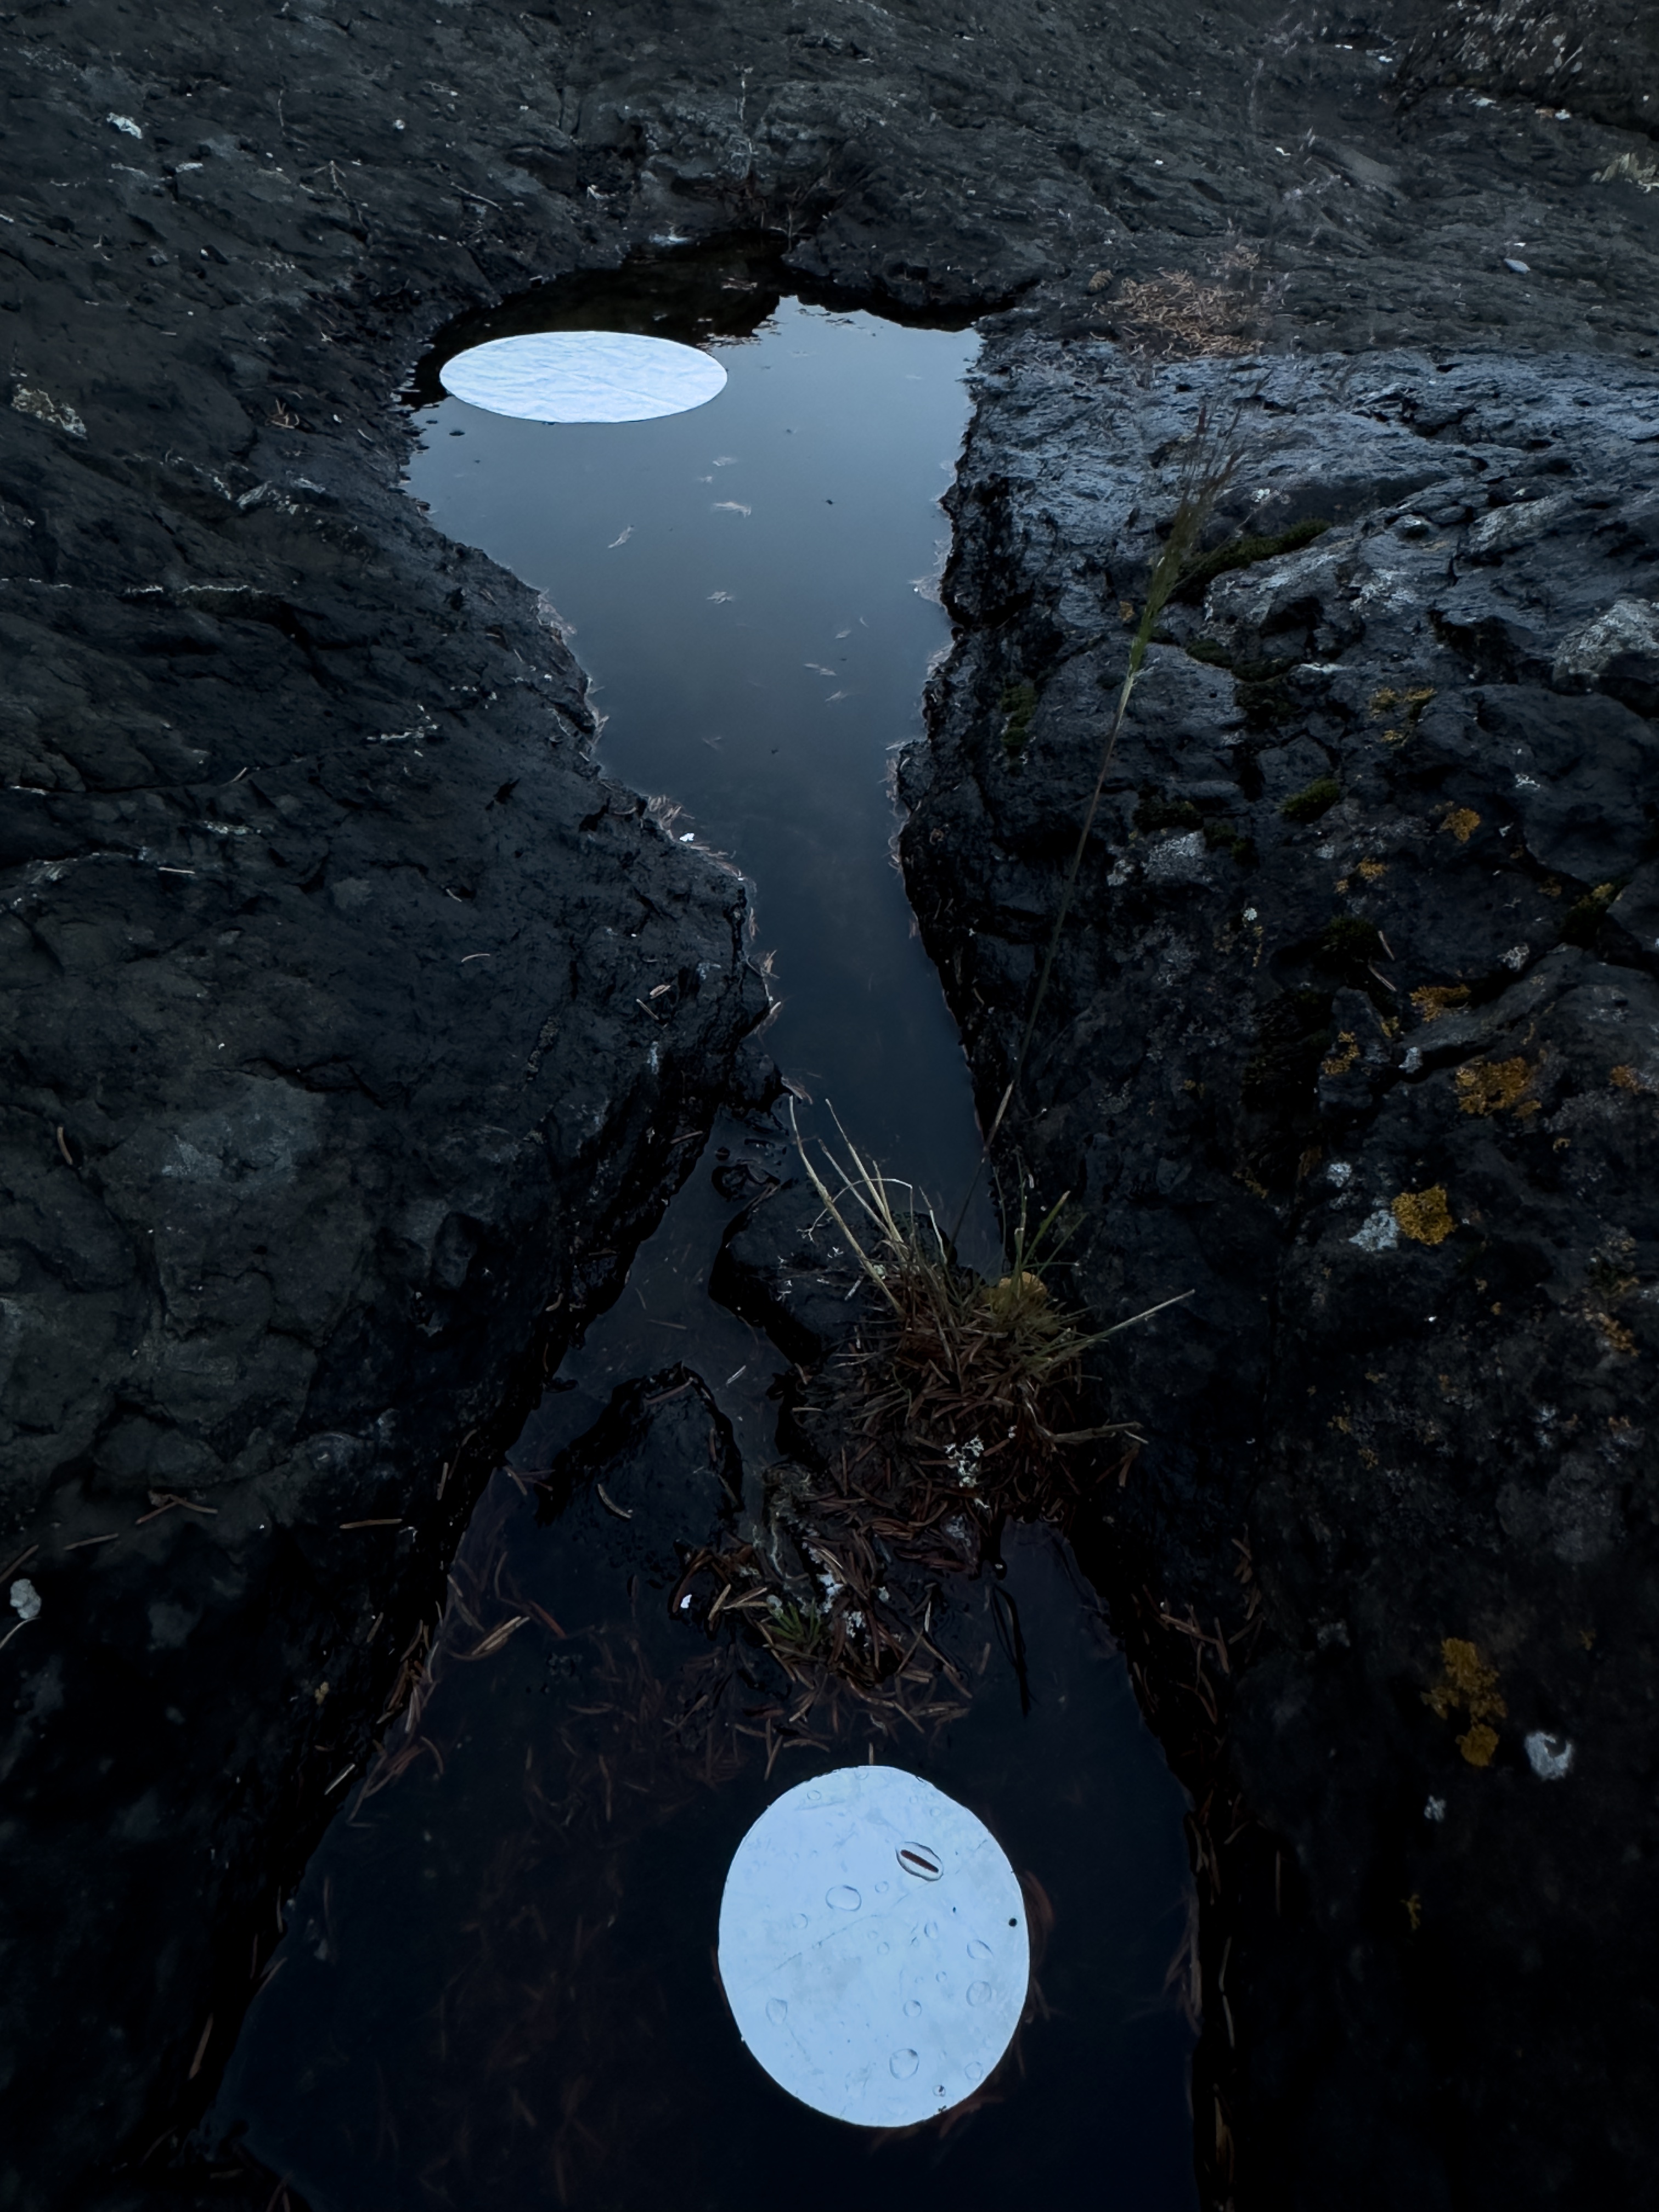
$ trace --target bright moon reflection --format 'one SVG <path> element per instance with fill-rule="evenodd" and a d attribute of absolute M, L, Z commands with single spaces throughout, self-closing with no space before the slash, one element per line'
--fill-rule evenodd
<path fill-rule="evenodd" d="M 892 1767 L 869 1765 L 840 1769 L 785 1793 L 752 1826 L 733 1856 L 721 1902 L 718 1954 L 720 1978 L 742 2039 L 769 2075 L 799 2101 L 837 2118 L 872 2128 L 904 2127 L 945 2112 L 977 2091 L 1003 2057 L 1024 2008 L 1030 1967 L 1024 1896 L 1006 1856 L 974 1814 L 917 1777 Z"/>
<path fill-rule="evenodd" d="M 717 360 L 695 348 L 650 336 L 607 331 L 551 331 L 504 337 L 477 345 L 452 357 L 441 369 L 442 385 L 453 397 L 499 415 L 557 423 L 634 422 L 669 416 L 702 406 L 725 388 L 727 374 Z"/>

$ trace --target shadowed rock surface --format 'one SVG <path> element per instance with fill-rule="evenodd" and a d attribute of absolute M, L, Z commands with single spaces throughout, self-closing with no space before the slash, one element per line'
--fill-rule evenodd
<path fill-rule="evenodd" d="M 957 5 L 450 7 L 418 20 L 334 6 L 144 9 L 13 8 L 0 304 L 10 337 L 0 507 L 3 701 L 5 1550 L 42 1599 L 9 1647 L 0 2203 L 58 2208 L 116 2187 L 122 2203 L 173 2201 L 160 2169 L 216 2075 L 301 1850 L 368 1737 L 480 1478 L 569 1321 L 611 1291 L 763 1004 L 740 963 L 738 887 L 593 775 L 580 672 L 511 578 L 428 533 L 397 485 L 407 433 L 395 396 L 439 325 L 535 281 L 659 240 L 770 223 L 803 273 L 908 307 L 1021 303 L 988 360 L 951 586 L 966 641 L 939 697 L 931 784 L 906 845 L 917 904 L 994 1097 L 1124 644 L 1115 607 L 1142 580 L 1166 447 L 1212 388 L 1283 424 L 1254 465 L 1273 526 L 1329 518 L 1300 568 L 1236 573 L 1153 653 L 1078 933 L 1010 1140 L 1090 1213 L 1085 1285 L 1103 1310 L 1197 1283 L 1196 1314 L 1132 1344 L 1119 1388 L 1157 1437 L 1127 1501 L 1171 1604 L 1218 1598 L 1248 1525 L 1272 1622 L 1239 1699 L 1239 1772 L 1291 1861 L 1291 1919 L 1243 1927 L 1205 2062 L 1224 2075 L 1238 2203 L 1562 2202 L 1633 2173 L 1651 2104 L 1638 1881 L 1650 1848 L 1644 1118 L 1650 1110 L 1653 416 L 1659 82 L 1644 12 L 1486 10 L 1376 13 Z M 1484 1770 L 1423 1705 L 1447 1637 L 1476 1644 L 1507 1707 Z M 1574 1767 L 1545 1784 L 1516 1749 L 1527 1730 L 1573 1741 Z M 1000 742 L 1009 681 L 1038 694 L 1018 772 Z M 1340 791 L 1322 820 L 1279 811 L 1326 780 Z M 633 1001 L 667 980 L 674 1014 L 653 1027 Z"/>
<path fill-rule="evenodd" d="M 1245 1887 L 1214 1901 L 1206 1972 L 1223 1971 L 1240 2054 L 1224 2100 L 1240 2130 L 1240 2199 L 1285 2205 L 1637 2202 L 1652 2142 L 1652 2001 L 1643 1899 L 1650 1877 L 1655 1690 L 1654 1146 L 1659 1136 L 1659 955 L 1651 884 L 1659 821 L 1659 728 L 1619 696 L 1620 657 L 1559 652 L 1655 587 L 1659 388 L 1599 362 L 1388 354 L 1351 364 L 1189 362 L 1133 378 L 1109 353 L 1028 343 L 994 349 L 957 500 L 959 549 L 946 585 L 961 642 L 933 698 L 933 744 L 906 758 L 906 873 L 992 1103 L 1008 1080 L 1036 968 L 1128 655 L 1118 600 L 1136 600 L 1176 496 L 1165 460 L 1206 406 L 1246 455 L 1215 528 L 1331 517 L 1314 542 L 1176 597 L 1134 696 L 1007 1137 L 1048 1200 L 1067 1188 L 1081 1201 L 1076 1287 L 1104 1319 L 1188 1289 L 1192 1304 L 1121 1339 L 1109 1395 L 1146 1424 L 1149 1443 L 1116 1510 L 1173 1608 L 1248 1633 L 1232 1539 L 1249 1544 L 1267 1622 L 1228 1687 L 1244 1805 L 1297 1870 L 1291 1893 L 1260 1847 L 1232 1863 Z M 1004 702 L 1017 682 L 1036 690 L 1017 752 Z"/>

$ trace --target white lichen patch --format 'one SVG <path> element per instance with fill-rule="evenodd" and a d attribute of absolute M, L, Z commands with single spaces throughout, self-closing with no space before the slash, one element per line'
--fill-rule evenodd
<path fill-rule="evenodd" d="M 1379 1208 L 1371 1213 L 1348 1241 L 1351 1244 L 1366 1252 L 1377 1253 L 1394 1249 L 1399 1243 L 1400 1227 L 1393 1213 L 1388 1208 Z"/>
<path fill-rule="evenodd" d="M 975 1437 L 962 1444 L 952 1443 L 946 1447 L 946 1457 L 953 1473 L 964 1488 L 972 1489 L 976 1486 L 978 1467 L 986 1448 L 980 1438 Z"/>
<path fill-rule="evenodd" d="M 84 439 L 87 434 L 84 423 L 76 410 L 67 403 L 58 401 L 40 389 L 26 386 L 19 387 L 13 396 L 12 405 L 15 410 L 61 429 L 74 436 Z"/>
<path fill-rule="evenodd" d="M 1145 878 L 1152 883 L 1182 883 L 1208 881 L 1207 849 L 1202 831 L 1195 830 L 1168 839 L 1151 849 L 1143 862 Z"/>
<path fill-rule="evenodd" d="M 1564 1778 L 1571 1770 L 1575 1759 L 1575 1747 L 1569 1739 L 1541 1731 L 1533 1731 L 1524 1738 L 1524 1749 L 1532 1771 L 1540 1780 L 1555 1781 Z"/>

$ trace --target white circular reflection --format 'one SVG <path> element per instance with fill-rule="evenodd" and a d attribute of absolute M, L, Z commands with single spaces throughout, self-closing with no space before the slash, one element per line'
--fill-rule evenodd
<path fill-rule="evenodd" d="M 837 2118 L 874 2128 L 906 2126 L 945 2111 L 975 2093 L 1000 2061 L 1017 2027 L 1027 1994 L 1030 1957 L 1023 1894 L 1006 1855 L 977 1817 L 917 1777 L 888 1766 L 848 1766 L 790 1790 L 749 1829 L 730 1866 L 720 1905 L 718 1966 L 742 2039 L 770 2076 L 801 2102 Z"/>
<path fill-rule="evenodd" d="M 501 415 L 549 422 L 618 422 L 651 419 L 694 409 L 712 398 L 726 386 L 727 374 L 716 360 L 695 348 L 648 336 L 607 331 L 550 331 L 500 338 L 468 349 L 444 363 L 440 377 L 446 390 L 465 402 Z"/>

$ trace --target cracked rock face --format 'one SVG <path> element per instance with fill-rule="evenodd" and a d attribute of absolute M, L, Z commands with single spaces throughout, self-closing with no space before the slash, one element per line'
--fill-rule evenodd
<path fill-rule="evenodd" d="M 1166 611 L 1125 726 L 1007 1136 L 1043 1199 L 1079 1194 L 1078 1287 L 1103 1319 L 1187 1290 L 1191 1304 L 1123 1337 L 1109 1395 L 1149 1437 L 1125 1501 L 1165 1587 L 1236 1621 L 1222 1531 L 1249 1541 L 1271 1623 L 1233 1686 L 1234 1761 L 1251 1809 L 1291 1854 L 1307 1890 L 1275 1908 L 1273 1879 L 1234 1905 L 1228 1997 L 1243 2052 L 1233 2088 L 1255 2202 L 1486 2204 L 1639 2195 L 1652 2091 L 1641 1922 L 1652 1814 L 1645 1729 L 1654 1675 L 1659 969 L 1650 882 L 1659 837 L 1659 726 L 1603 680 L 1643 652 L 1659 571 L 1644 525 L 1659 478 L 1659 384 L 1577 360 L 1399 355 L 1349 365 L 1188 362 L 1131 379 L 1109 352 L 994 347 L 956 501 L 960 537 L 945 589 L 962 634 L 932 698 L 932 740 L 905 760 L 907 878 L 970 1043 L 983 1110 L 1001 1094 L 1127 654 L 1119 602 L 1137 600 L 1175 501 L 1170 459 L 1205 406 L 1242 450 L 1225 521 L 1333 517 L 1312 545 L 1236 570 Z M 1017 751 L 999 702 L 1017 681 L 1037 696 Z M 1528 1732 L 1551 1736 L 1548 1792 Z M 1437 1689 L 1454 1648 L 1480 1656 Z"/>

